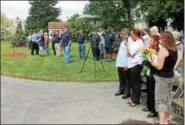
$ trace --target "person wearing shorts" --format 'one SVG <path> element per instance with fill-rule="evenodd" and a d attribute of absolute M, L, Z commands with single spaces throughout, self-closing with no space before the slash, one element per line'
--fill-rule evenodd
<path fill-rule="evenodd" d="M 115 40 L 115 35 L 111 32 L 110 28 L 109 28 L 106 33 L 105 36 L 105 48 L 106 54 L 105 59 L 106 57 L 107 61 L 111 62 L 112 60 L 113 47 Z"/>

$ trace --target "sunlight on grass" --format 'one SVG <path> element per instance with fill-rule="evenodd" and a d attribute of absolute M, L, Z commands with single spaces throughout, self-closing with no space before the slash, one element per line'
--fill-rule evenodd
<path fill-rule="evenodd" d="M 22 53 L 29 54 L 29 56 L 25 58 L 3 58 L 2 55 L 13 52 L 10 44 L 10 43 L 6 41 L 6 42 L 2 41 L 4 42 L 1 42 L 1 73 L 2 75 L 18 77 L 29 79 L 43 80 L 52 81 L 105 81 L 117 81 L 118 79 L 117 72 L 115 66 L 115 58 L 113 62 L 103 62 L 105 69 L 105 73 L 104 73 L 100 62 L 96 62 L 97 67 L 96 78 L 95 80 L 94 77 L 94 61 L 92 61 L 92 55 L 90 51 L 89 57 L 82 73 L 80 73 L 81 68 L 83 64 L 84 60 L 80 60 L 78 57 L 78 45 L 77 43 L 73 43 L 72 47 L 71 56 L 71 63 L 69 64 L 65 64 L 64 61 L 63 56 L 59 57 L 55 57 L 52 50 L 50 45 L 50 56 L 46 57 L 41 57 L 31 56 L 29 51 L 28 48 L 16 48 L 15 51 L 17 53 Z M 87 51 L 89 47 L 89 43 L 86 48 L 86 52 Z"/>

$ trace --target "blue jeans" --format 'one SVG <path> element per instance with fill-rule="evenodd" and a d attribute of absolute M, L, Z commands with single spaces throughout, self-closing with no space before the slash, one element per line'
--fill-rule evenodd
<path fill-rule="evenodd" d="M 85 48 L 84 44 L 79 44 L 79 57 L 82 59 L 86 58 L 85 57 Z"/>
<path fill-rule="evenodd" d="M 70 48 L 68 47 L 63 47 L 63 51 L 64 59 L 65 63 L 69 63 L 70 61 Z"/>
<path fill-rule="evenodd" d="M 44 48 L 47 56 L 48 54 L 49 56 L 49 46 L 47 44 Z"/>
<path fill-rule="evenodd" d="M 101 43 L 100 46 L 101 46 L 100 49 L 100 59 L 104 59 L 104 53 L 105 45 Z"/>

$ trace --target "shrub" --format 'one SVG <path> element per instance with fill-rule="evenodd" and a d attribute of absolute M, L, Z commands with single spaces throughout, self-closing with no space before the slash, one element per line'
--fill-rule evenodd
<path fill-rule="evenodd" d="M 27 44 L 26 38 L 23 34 L 23 36 L 17 36 L 15 35 L 11 37 L 10 40 L 11 43 L 13 47 L 18 46 L 22 46 Z"/>

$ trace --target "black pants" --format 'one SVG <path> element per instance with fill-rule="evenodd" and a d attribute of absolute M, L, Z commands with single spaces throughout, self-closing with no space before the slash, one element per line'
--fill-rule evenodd
<path fill-rule="evenodd" d="M 36 55 L 39 55 L 39 47 L 37 43 L 36 42 L 32 42 L 31 53 L 31 55 L 34 55 L 34 51 L 36 51 Z"/>
<path fill-rule="evenodd" d="M 128 82 L 128 72 L 123 69 L 125 68 L 119 67 L 118 68 L 119 83 L 119 89 L 124 92 L 125 95 L 130 95 L 130 86 Z"/>
<path fill-rule="evenodd" d="M 154 75 L 149 75 L 151 76 L 147 76 L 147 106 L 148 110 L 152 112 L 153 113 L 157 112 L 155 110 L 155 80 L 153 76 Z"/>
<path fill-rule="evenodd" d="M 54 54 L 55 56 L 56 54 L 55 47 L 55 43 L 53 41 L 52 43 L 52 47 Z"/>
<path fill-rule="evenodd" d="M 99 60 L 100 55 L 100 51 L 98 47 L 92 47 L 93 58 L 97 60 Z"/>
<path fill-rule="evenodd" d="M 143 65 L 142 67 L 142 65 L 137 65 L 133 67 L 128 69 L 128 73 L 129 83 L 131 86 L 132 91 L 131 94 L 131 99 L 134 103 L 139 104 L 140 102 L 141 89 L 140 78 L 140 74 L 142 70 Z"/>

